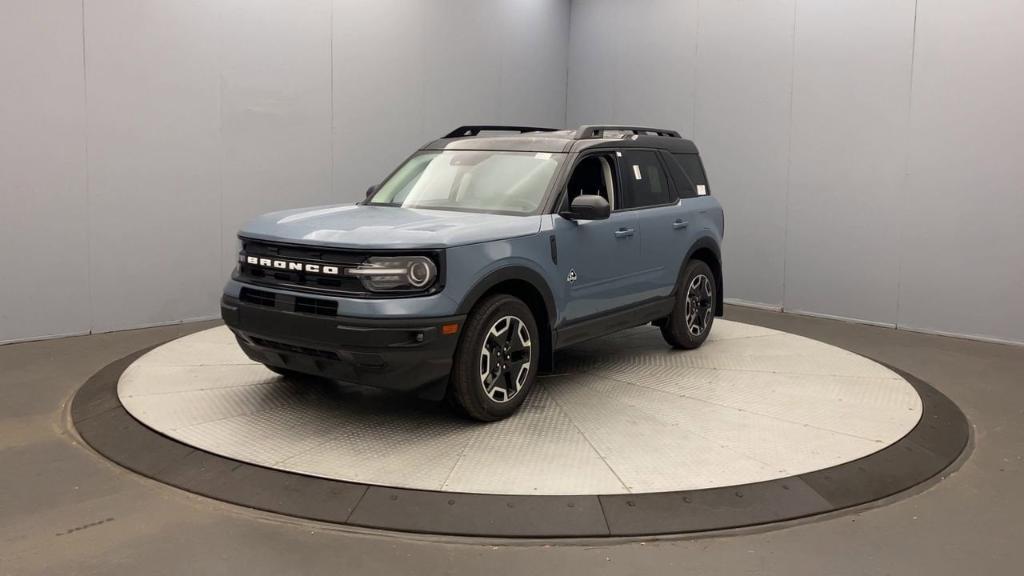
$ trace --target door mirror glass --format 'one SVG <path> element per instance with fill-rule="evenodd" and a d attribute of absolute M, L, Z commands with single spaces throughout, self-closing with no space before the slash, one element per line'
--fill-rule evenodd
<path fill-rule="evenodd" d="M 378 186 L 376 185 L 372 185 L 367 189 L 366 194 L 366 198 L 370 198 L 377 190 Z"/>
<path fill-rule="evenodd" d="M 578 196 L 572 200 L 569 210 L 561 212 L 560 216 L 572 220 L 600 220 L 607 219 L 610 214 L 610 206 L 606 199 L 601 196 L 592 194 L 585 194 Z"/>

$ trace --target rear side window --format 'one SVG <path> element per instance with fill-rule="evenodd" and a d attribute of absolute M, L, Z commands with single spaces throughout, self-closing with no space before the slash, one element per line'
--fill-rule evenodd
<path fill-rule="evenodd" d="M 623 156 L 620 166 L 621 178 L 624 182 L 625 193 L 621 207 L 625 209 L 668 204 L 675 200 L 673 192 L 669 185 L 661 163 L 656 152 L 645 150 L 628 150 L 622 152 Z"/>
<path fill-rule="evenodd" d="M 690 181 L 696 189 L 689 195 L 697 196 L 710 194 L 710 190 L 700 158 L 697 154 L 691 154 L 675 153 L 671 155 L 676 159 Z M 681 186 L 681 191 L 686 186 Z"/>
<path fill-rule="evenodd" d="M 684 171 L 681 164 L 674 155 L 667 152 L 663 152 L 662 157 L 675 187 L 677 193 L 680 198 L 690 198 L 696 196 L 696 188 Z"/>

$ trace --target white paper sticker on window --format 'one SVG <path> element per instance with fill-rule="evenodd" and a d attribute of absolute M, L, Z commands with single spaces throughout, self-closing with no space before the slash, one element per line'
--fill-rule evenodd
<path fill-rule="evenodd" d="M 545 153 L 541 152 L 542 153 L 536 153 L 534 158 L 539 159 L 546 160 L 551 158 L 553 154 L 549 153 Z"/>
<path fill-rule="evenodd" d="M 636 180 L 642 180 L 642 178 L 640 168 L 638 165 L 634 165 L 632 166 L 634 175 Z"/>
<path fill-rule="evenodd" d="M 696 191 L 698 196 L 702 196 L 707 194 L 706 190 L 706 186 L 702 184 L 698 184 L 696 187 Z"/>

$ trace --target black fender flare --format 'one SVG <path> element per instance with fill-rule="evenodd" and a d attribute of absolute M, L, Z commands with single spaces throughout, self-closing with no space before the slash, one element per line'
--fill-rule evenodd
<path fill-rule="evenodd" d="M 468 315 L 481 297 L 496 286 L 503 282 L 514 280 L 525 282 L 535 289 L 542 299 L 547 318 L 543 319 L 541 331 L 542 349 L 542 366 L 548 369 L 553 361 L 553 328 L 557 318 L 557 309 L 553 295 L 548 284 L 542 275 L 532 268 L 521 265 L 511 265 L 492 271 L 481 279 L 467 292 L 458 306 L 457 313 Z"/>
<path fill-rule="evenodd" d="M 528 267 L 519 265 L 514 265 L 498 269 L 490 273 L 476 283 L 464 296 L 457 309 L 457 314 L 468 314 L 483 295 L 492 288 L 503 282 L 510 280 L 518 280 L 527 282 L 540 294 L 546 308 L 548 325 L 553 325 L 556 319 L 556 308 L 554 298 L 546 281 L 540 273 Z"/>
<path fill-rule="evenodd" d="M 681 282 L 685 268 L 697 251 L 703 249 L 708 249 L 714 256 L 717 262 L 717 270 L 712 266 L 712 271 L 716 276 L 717 290 L 715 306 L 716 306 L 716 316 L 722 316 L 724 313 L 724 288 L 721 251 L 719 243 L 710 235 L 704 235 L 697 239 L 691 246 L 683 260 L 678 273 L 677 278 L 676 286 L 673 290 L 674 297 Z"/>

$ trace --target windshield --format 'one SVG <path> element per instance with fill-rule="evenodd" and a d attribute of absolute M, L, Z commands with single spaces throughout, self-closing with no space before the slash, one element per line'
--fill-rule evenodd
<path fill-rule="evenodd" d="M 366 203 L 373 205 L 389 205 L 410 208 L 426 208 L 514 214 L 530 214 L 537 211 L 562 159 L 563 154 L 528 152 L 489 151 L 449 151 L 427 152 L 413 156 L 393 174 Z"/>

